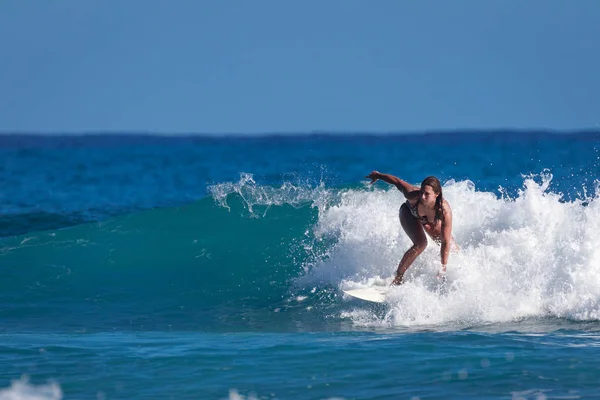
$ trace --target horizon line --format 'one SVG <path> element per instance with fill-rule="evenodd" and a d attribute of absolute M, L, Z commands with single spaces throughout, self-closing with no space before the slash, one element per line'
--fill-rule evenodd
<path fill-rule="evenodd" d="M 132 130 L 93 130 L 71 131 L 38 131 L 0 130 L 0 136 L 154 136 L 177 137 L 187 136 L 222 137 L 233 137 L 296 136 L 344 136 L 348 135 L 367 136 L 380 136 L 444 134 L 470 133 L 475 134 L 498 133 L 516 134 L 520 133 L 529 134 L 533 133 L 564 134 L 591 133 L 600 133 L 600 127 L 588 128 L 564 129 L 536 128 L 461 128 L 410 130 L 403 131 L 399 130 L 390 130 L 386 131 L 378 130 L 369 131 L 359 130 L 355 131 L 347 130 L 343 131 L 337 130 L 286 131 L 244 132 L 221 132 L 217 133 L 207 132 L 175 132 Z"/>

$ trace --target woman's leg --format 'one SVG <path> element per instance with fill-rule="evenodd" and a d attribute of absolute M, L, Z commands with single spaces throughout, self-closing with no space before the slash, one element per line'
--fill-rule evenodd
<path fill-rule="evenodd" d="M 399 285 L 403 283 L 403 276 L 406 271 L 418 256 L 424 251 L 427 246 L 427 239 L 421 223 L 411 214 L 406 204 L 403 204 L 400 209 L 399 217 L 402 227 L 413 243 L 413 246 L 407 251 L 405 253 L 398 266 L 397 275 L 392 284 Z"/>

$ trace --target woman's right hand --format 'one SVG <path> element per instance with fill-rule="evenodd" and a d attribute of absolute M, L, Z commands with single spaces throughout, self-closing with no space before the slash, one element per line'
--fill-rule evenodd
<path fill-rule="evenodd" d="M 390 286 L 395 286 L 402 285 L 403 283 L 403 276 L 396 276 L 392 282 Z"/>
<path fill-rule="evenodd" d="M 371 181 L 370 184 L 372 184 L 376 182 L 379 178 L 380 173 L 378 171 L 374 170 L 371 173 L 365 177 L 372 180 Z"/>

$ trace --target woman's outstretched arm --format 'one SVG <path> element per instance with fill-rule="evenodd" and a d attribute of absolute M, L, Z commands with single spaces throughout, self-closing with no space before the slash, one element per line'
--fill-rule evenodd
<path fill-rule="evenodd" d="M 420 189 L 395 176 L 388 174 L 384 174 L 377 171 L 373 171 L 365 177 L 371 179 L 371 184 L 375 183 L 377 180 L 381 180 L 389 184 L 395 185 L 404 195 L 408 199 L 412 199 L 418 197 Z"/>

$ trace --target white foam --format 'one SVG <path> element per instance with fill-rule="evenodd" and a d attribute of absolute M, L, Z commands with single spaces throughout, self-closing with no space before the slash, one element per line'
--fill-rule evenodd
<path fill-rule="evenodd" d="M 258 398 L 255 394 L 251 393 L 246 397 L 240 394 L 237 390 L 238 389 L 233 389 L 233 388 L 229 390 L 229 400 L 258 400 Z"/>
<path fill-rule="evenodd" d="M 269 207 L 285 204 L 291 205 L 295 207 L 300 207 L 310 203 L 313 206 L 319 207 L 322 202 L 327 203 L 332 190 L 326 190 L 322 182 L 318 187 L 313 187 L 308 184 L 303 184 L 299 183 L 295 184 L 286 181 L 279 187 L 266 186 L 257 184 L 254 179 L 253 174 L 247 173 L 241 173 L 239 182 L 226 182 L 208 186 L 207 190 L 211 193 L 211 195 L 218 205 L 230 209 L 227 201 L 227 197 L 232 194 L 238 195 L 241 199 L 243 204 L 248 210 L 253 218 L 260 216 L 255 213 L 255 209 L 258 205 L 266 208 L 261 216 L 265 216 Z"/>
<path fill-rule="evenodd" d="M 500 194 L 478 191 L 472 181 L 449 181 L 444 183 L 443 191 L 453 210 L 453 234 L 462 251 L 449 257 L 446 289 L 441 291 L 435 277 L 440 265 L 439 246 L 430 240 L 428 247 L 408 270 L 405 276 L 406 285 L 393 288 L 389 295 L 389 312 L 382 318 L 357 309 L 342 313 L 359 325 L 402 326 L 453 324 L 476 324 L 513 321 L 531 317 L 556 317 L 584 321 L 600 319 L 600 191 L 596 181 L 594 193 L 583 193 L 580 200 L 565 201 L 560 194 L 548 191 L 553 175 L 546 171 L 538 175 L 524 176 L 522 187 L 514 198 L 509 198 L 501 187 Z M 405 198 L 397 189 L 384 184 L 353 189 L 335 190 L 323 186 L 295 185 L 285 182 L 279 187 L 256 185 L 251 174 L 242 174 L 239 182 L 218 184 L 210 188 L 214 199 L 225 208 L 228 194 L 237 193 L 251 213 L 255 205 L 267 206 L 285 204 L 296 206 L 310 205 L 318 210 L 318 222 L 308 230 L 301 247 L 306 252 L 305 275 L 296 279 L 296 284 L 304 288 L 333 285 L 343 290 L 390 282 L 403 254 L 412 244 L 399 224 L 398 211 Z"/>
<path fill-rule="evenodd" d="M 58 385 L 54 383 L 38 385 L 37 386 L 29 383 L 27 377 L 20 380 L 13 381 L 10 387 L 4 389 L 0 389 L 0 400 L 60 400 L 63 396 L 62 391 Z"/>
<path fill-rule="evenodd" d="M 430 241 L 427 249 L 414 263 L 405 275 L 406 285 L 392 288 L 388 297 L 390 309 L 383 319 L 359 309 L 342 314 L 360 325 L 407 326 L 458 323 L 472 324 L 518 320 L 523 318 L 548 316 L 578 320 L 600 320 L 600 208 L 597 192 L 588 198 L 570 202 L 563 201 L 560 195 L 547 190 L 553 176 L 546 172 L 537 176 L 524 177 L 523 187 L 514 199 L 476 190 L 472 181 L 446 182 L 443 191 L 453 210 L 453 233 L 462 250 L 457 254 L 451 254 L 448 266 L 448 285 L 442 291 L 434 277 L 440 265 L 439 246 Z M 321 259 L 308 265 L 309 275 L 298 280 L 331 284 L 347 289 L 391 281 L 400 258 L 412 244 L 399 224 L 398 210 L 405 198 L 395 189 L 380 188 L 371 190 L 347 190 L 340 197 L 340 203 L 323 209 L 313 230 L 317 241 L 325 237 L 336 237 Z"/>

